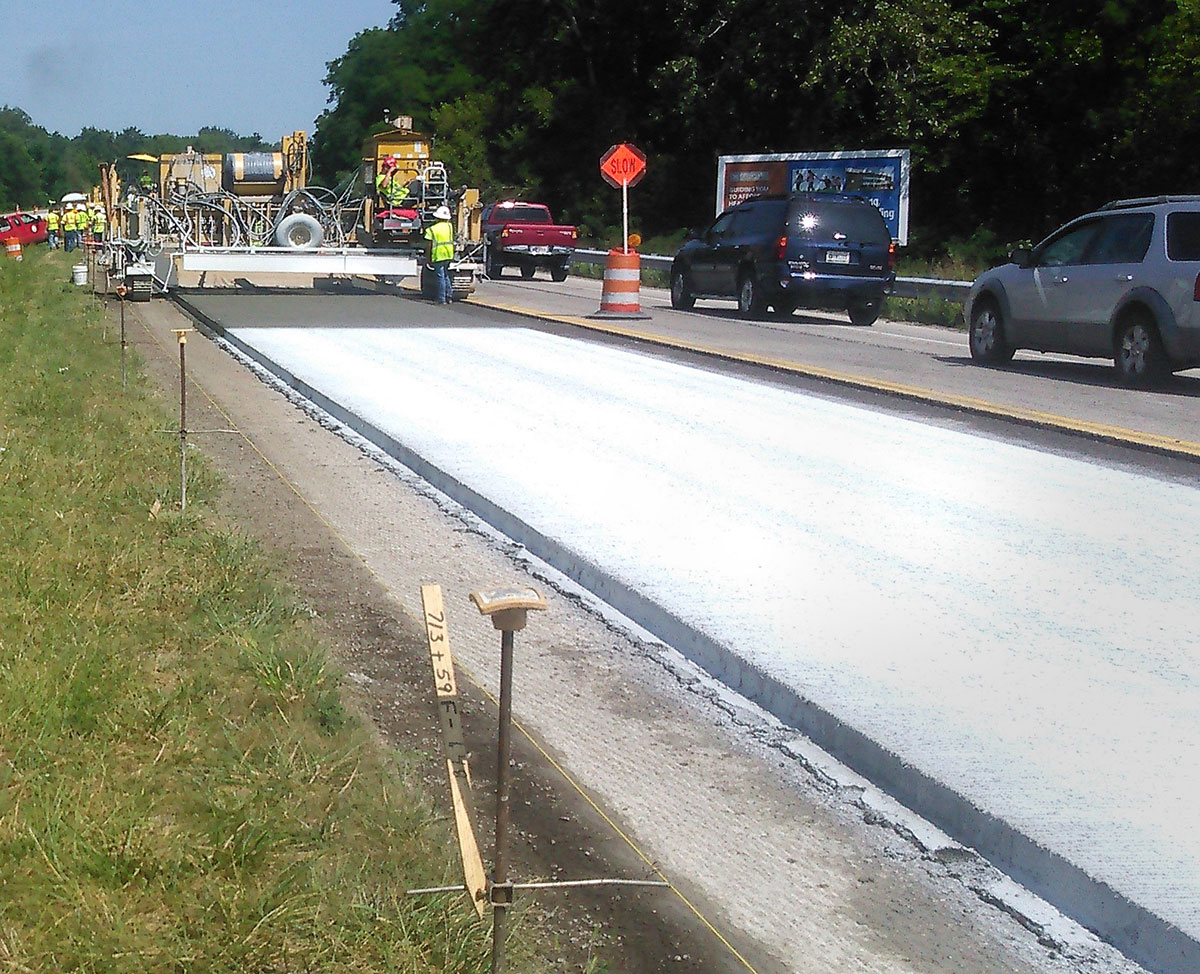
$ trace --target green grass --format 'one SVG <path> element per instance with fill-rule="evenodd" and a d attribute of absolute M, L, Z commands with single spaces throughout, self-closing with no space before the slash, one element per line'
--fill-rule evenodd
<path fill-rule="evenodd" d="M 457 882 L 450 828 L 401 758 L 383 752 L 342 706 L 338 675 L 294 599 L 276 578 L 256 543 L 220 527 L 209 510 L 219 484 L 199 455 L 192 464 L 187 515 L 177 512 L 178 441 L 159 432 L 173 421 L 136 373 L 122 394 L 118 346 L 102 342 L 98 308 L 69 278 L 69 260 L 33 249 L 22 264 L 0 265 L 0 523 L 5 565 L 0 574 L 0 970 L 108 972 L 487 971 L 490 933 L 460 897 L 405 898 L 406 887 Z M 513 948 L 518 970 L 543 970 L 520 933 Z"/>
<path fill-rule="evenodd" d="M 889 296 L 885 300 L 882 312 L 883 316 L 896 320 L 948 327 L 965 330 L 964 308 L 962 302 L 938 297 L 904 298 Z"/>

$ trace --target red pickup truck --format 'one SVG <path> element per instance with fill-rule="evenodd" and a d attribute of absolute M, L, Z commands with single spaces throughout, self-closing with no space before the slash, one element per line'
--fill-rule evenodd
<path fill-rule="evenodd" d="M 504 201 L 487 205 L 482 214 L 482 231 L 487 243 L 486 273 L 489 278 L 499 278 L 505 266 L 518 266 L 524 279 L 532 279 L 538 267 L 548 267 L 553 281 L 564 281 L 568 275 L 570 258 L 576 246 L 577 232 L 576 227 L 554 224 L 549 208 L 543 204 L 514 201 Z"/>

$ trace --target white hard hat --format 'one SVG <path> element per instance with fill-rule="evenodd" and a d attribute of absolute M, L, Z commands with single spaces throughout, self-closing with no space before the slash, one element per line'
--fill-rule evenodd
<path fill-rule="evenodd" d="M 451 220 L 451 212 L 447 205 L 440 205 L 434 212 L 434 217 L 439 220 Z"/>

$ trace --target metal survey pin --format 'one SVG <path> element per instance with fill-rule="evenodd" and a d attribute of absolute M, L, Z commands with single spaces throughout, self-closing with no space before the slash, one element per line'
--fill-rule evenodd
<path fill-rule="evenodd" d="M 504 950 L 506 927 L 506 910 L 513 900 L 513 885 L 507 880 L 506 840 L 509 824 L 509 770 L 511 743 L 511 711 L 514 632 L 525 628 L 529 611 L 545 611 L 547 604 L 542 594 L 532 587 L 477 591 L 469 596 L 482 615 L 490 617 L 494 627 L 502 632 L 496 794 L 496 814 L 494 868 L 489 898 L 493 908 L 493 974 L 501 974 L 505 964 Z"/>

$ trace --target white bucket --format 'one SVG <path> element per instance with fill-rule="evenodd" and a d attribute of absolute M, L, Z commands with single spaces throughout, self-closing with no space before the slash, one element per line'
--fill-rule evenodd
<path fill-rule="evenodd" d="M 72 266 L 73 282 L 76 285 L 86 285 L 88 277 L 88 268 L 86 264 L 78 264 Z"/>

